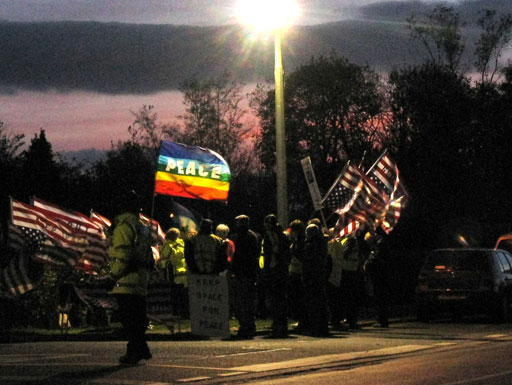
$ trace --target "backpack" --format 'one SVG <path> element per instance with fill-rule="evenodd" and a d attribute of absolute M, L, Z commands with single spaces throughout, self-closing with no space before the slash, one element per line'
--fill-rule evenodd
<path fill-rule="evenodd" d="M 134 245 L 134 252 L 137 258 L 141 265 L 145 266 L 149 270 L 153 270 L 155 267 L 155 262 L 151 246 L 152 246 L 152 240 L 151 229 L 150 225 L 144 223 L 140 221 L 137 224 L 135 231 L 136 235 Z"/>

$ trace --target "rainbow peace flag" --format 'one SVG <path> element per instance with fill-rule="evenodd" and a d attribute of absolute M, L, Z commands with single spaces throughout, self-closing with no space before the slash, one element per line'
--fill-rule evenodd
<path fill-rule="evenodd" d="M 227 201 L 231 176 L 229 167 L 225 160 L 217 153 L 208 149 L 166 141 L 162 141 L 155 179 L 155 194 L 178 196 L 195 199 Z"/>

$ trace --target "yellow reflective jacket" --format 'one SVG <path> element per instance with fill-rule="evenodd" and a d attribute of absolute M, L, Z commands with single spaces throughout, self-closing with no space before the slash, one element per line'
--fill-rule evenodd
<path fill-rule="evenodd" d="M 115 294 L 130 294 L 146 296 L 149 277 L 149 272 L 146 265 L 150 254 L 152 256 L 151 249 L 148 250 L 149 255 L 144 255 L 138 246 L 138 242 L 143 241 L 138 239 L 137 230 L 139 223 L 138 217 L 132 213 L 124 213 L 115 218 L 113 224 L 113 231 L 109 239 L 109 263 L 112 277 L 117 281 L 110 293 Z"/>
<path fill-rule="evenodd" d="M 166 240 L 162 248 L 161 255 L 161 263 L 163 268 L 166 268 L 167 264 L 171 264 L 173 271 L 174 283 L 184 285 L 186 288 L 187 284 L 187 266 L 184 254 L 184 247 L 185 247 L 183 239 L 178 238 L 174 241 Z"/>

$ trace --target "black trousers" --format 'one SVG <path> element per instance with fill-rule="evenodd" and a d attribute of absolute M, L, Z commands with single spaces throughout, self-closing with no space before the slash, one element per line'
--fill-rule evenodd
<path fill-rule="evenodd" d="M 281 337 L 288 334 L 287 311 L 287 297 L 286 293 L 288 280 L 288 274 L 286 271 L 282 271 L 278 269 L 269 269 L 269 290 L 268 294 L 270 305 L 270 310 L 272 317 L 272 334 Z"/>
<path fill-rule="evenodd" d="M 149 352 L 145 333 L 148 325 L 148 321 L 146 313 L 146 298 L 143 296 L 128 294 L 116 294 L 115 296 L 118 303 L 118 316 L 123 328 L 123 331 L 128 342 L 127 347 L 127 355 L 135 355 Z"/>

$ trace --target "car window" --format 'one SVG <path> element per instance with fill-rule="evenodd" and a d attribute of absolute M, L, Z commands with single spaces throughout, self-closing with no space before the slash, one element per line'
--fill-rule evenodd
<path fill-rule="evenodd" d="M 482 250 L 470 250 L 459 249 L 455 250 L 437 250 L 429 255 L 424 265 L 424 270 L 443 270 L 448 269 L 474 271 L 489 271 L 488 255 L 489 254 Z"/>
<path fill-rule="evenodd" d="M 503 253 L 507 259 L 509 263 L 511 266 L 512 268 L 512 256 L 511 254 L 507 252 L 503 252 Z"/>
<path fill-rule="evenodd" d="M 504 254 L 505 253 L 499 252 L 495 253 L 498 255 L 500 263 L 501 263 L 502 267 L 502 272 L 509 274 L 511 274 L 512 272 L 512 268 L 508 260 Z"/>
<path fill-rule="evenodd" d="M 504 273 L 505 273 L 507 267 L 506 266 L 504 263 L 502 258 L 500 258 L 500 253 L 495 253 L 495 257 L 497 262 L 497 265 L 501 272 Z"/>

